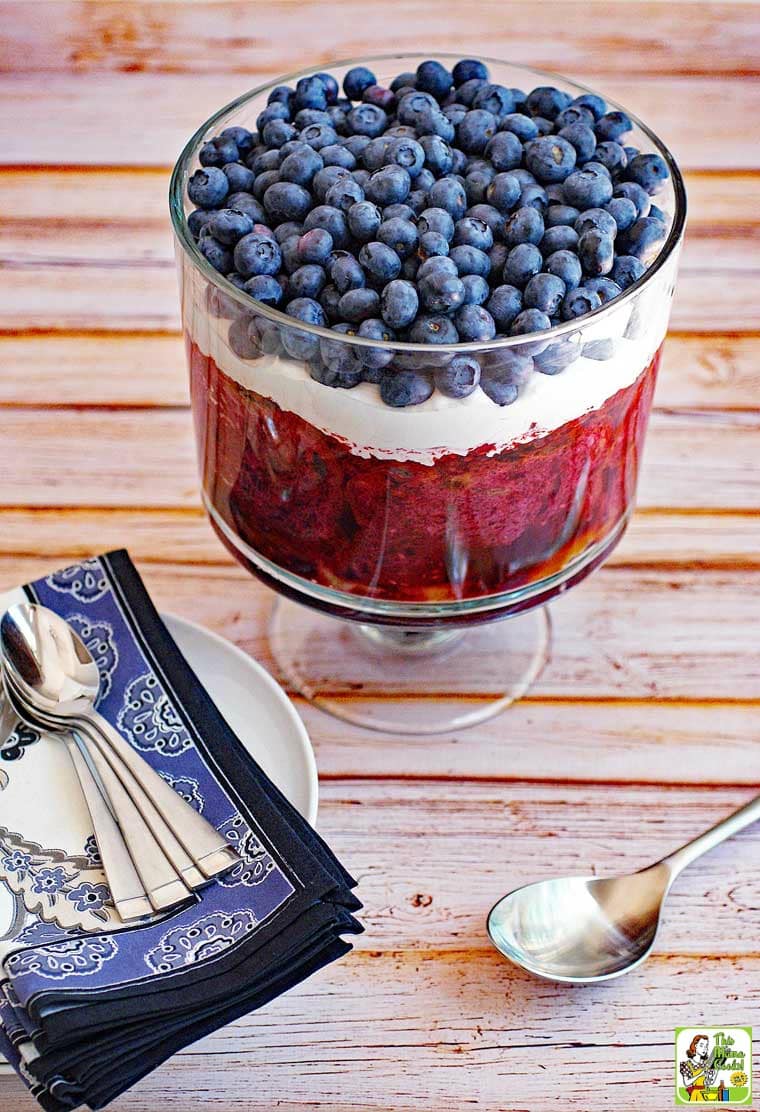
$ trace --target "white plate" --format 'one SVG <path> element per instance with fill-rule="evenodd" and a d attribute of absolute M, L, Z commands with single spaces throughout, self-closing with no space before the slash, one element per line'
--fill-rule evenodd
<path fill-rule="evenodd" d="M 248 751 L 289 800 L 313 826 L 316 820 L 318 803 L 318 776 L 314 754 L 305 726 L 282 688 L 261 665 L 228 641 L 194 623 L 172 615 L 162 615 L 167 627 L 230 726 Z M 15 1072 L 0 1056 L 0 1075 Z"/>

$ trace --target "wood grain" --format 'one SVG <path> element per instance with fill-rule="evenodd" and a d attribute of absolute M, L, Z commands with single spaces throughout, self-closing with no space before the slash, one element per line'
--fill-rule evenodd
<path fill-rule="evenodd" d="M 334 0 L 328 7 L 314 0 L 257 0 L 254 18 L 247 2 L 174 4 L 125 2 L 57 3 L 55 18 L 40 20 L 35 0 L 0 5 L 5 44 L 0 63 L 6 71 L 15 72 L 21 57 L 27 70 L 76 73 L 119 72 L 226 73 L 276 75 L 305 64 L 381 51 L 383 47 L 411 51 L 423 49 L 434 55 L 453 48 L 517 60 L 552 69 L 618 74 L 621 68 L 649 77 L 665 73 L 757 74 L 760 69 L 760 36 L 751 5 L 736 3 L 702 3 L 691 6 L 687 17 L 679 3 L 637 3 L 629 19 L 603 0 L 537 5 L 525 0 L 510 3 L 506 20 L 503 6 L 492 0 L 473 0 L 465 7 L 436 5 L 432 0 L 413 0 L 403 5 L 403 19 L 393 19 L 394 3 L 364 9 L 357 23 L 355 6 L 346 0 Z M 392 43 L 387 31 L 393 25 Z"/>
<path fill-rule="evenodd" d="M 170 167 L 186 142 L 205 119 L 269 75 L 254 71 L 243 76 L 228 71 L 218 74 L 195 74 L 190 81 L 184 74 L 122 73 L 47 74 L 43 83 L 37 75 L 19 71 L 0 77 L 0 106 L 7 108 L 0 116 L 0 162 L 11 165 L 140 165 Z M 738 77 L 664 76 L 654 81 L 645 76 L 598 75 L 568 70 L 568 76 L 581 77 L 646 121 L 672 150 L 680 165 L 686 169 L 731 170 L 760 170 L 760 148 L 746 139 L 754 133 L 760 112 L 760 82 Z M 696 105 L 709 105 L 714 124 L 706 128 L 704 114 L 694 109 Z M 296 51 L 291 55 L 294 68 L 314 51 Z M 134 128 L 134 120 L 150 120 L 150 126 Z"/>

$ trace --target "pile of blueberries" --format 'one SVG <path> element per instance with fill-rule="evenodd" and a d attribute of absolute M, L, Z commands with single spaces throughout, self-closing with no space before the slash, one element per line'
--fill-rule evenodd
<path fill-rule="evenodd" d="M 350 388 L 362 381 L 376 382 L 387 405 L 402 406 L 424 402 L 436 388 L 448 396 L 465 397 L 479 386 L 499 405 L 512 403 L 531 372 L 558 373 L 581 355 L 607 359 L 610 350 L 602 341 L 581 346 L 578 333 L 553 343 L 540 339 L 478 356 L 435 352 L 434 347 L 540 333 L 558 323 L 582 317 L 615 298 L 641 276 L 667 236 L 667 218 L 651 199 L 668 180 L 668 167 L 661 157 L 623 144 L 632 123 L 623 111 L 608 111 L 603 99 L 589 92 L 574 98 L 551 85 L 524 91 L 492 83 L 483 62 L 466 58 L 449 70 L 432 59 L 381 87 L 370 70 L 360 65 L 345 73 L 342 98 L 337 81 L 327 72 L 304 77 L 294 87 L 274 87 L 253 131 L 230 126 L 200 148 L 200 167 L 188 180 L 189 230 L 207 261 L 253 299 L 284 311 L 294 320 L 333 329 L 336 341 L 276 325 L 262 316 L 231 325 L 230 344 L 243 357 L 279 350 L 308 363 L 312 377 L 329 386 Z M 430 357 L 341 342 L 345 335 L 431 345 Z"/>

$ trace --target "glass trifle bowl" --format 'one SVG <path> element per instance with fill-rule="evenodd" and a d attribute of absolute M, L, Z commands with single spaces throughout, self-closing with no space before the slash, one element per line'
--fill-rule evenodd
<path fill-rule="evenodd" d="M 631 115 L 626 148 L 659 155 L 669 173 L 654 199 L 662 229 L 643 253 L 647 266 L 632 271 L 618 294 L 584 274 L 583 286 L 594 293 L 581 315 L 563 319 L 559 310 L 534 331 L 529 317 L 510 328 L 510 307 L 492 296 L 497 283 L 480 256 L 501 273 L 510 251 L 509 232 L 494 223 L 491 246 L 475 255 L 449 250 L 460 275 L 484 279 L 497 324 L 493 335 L 463 342 L 446 312 L 430 312 L 401 339 L 379 319 L 387 299 L 385 278 L 369 278 L 353 323 L 338 324 L 342 292 L 318 291 L 327 314 L 317 324 L 251 297 L 239 275 L 224 273 L 234 253 L 202 251 L 187 190 L 205 143 L 230 128 L 254 130 L 281 87 L 322 72 L 313 68 L 249 92 L 210 118 L 186 145 L 173 174 L 170 199 L 179 267 L 182 309 L 203 500 L 214 530 L 236 559 L 278 593 L 269 630 L 272 653 L 288 682 L 311 701 L 347 721 L 388 732 L 424 734 L 465 727 L 493 715 L 524 694 L 551 654 L 547 602 L 590 574 L 619 542 L 632 511 L 643 444 L 671 304 L 685 219 L 685 193 L 677 164 L 661 142 Z M 512 90 L 548 86 L 573 99 L 595 94 L 560 77 L 488 59 L 489 81 Z M 392 55 L 328 66 L 339 83 L 359 65 L 370 66 L 381 88 L 401 71 L 414 72 L 422 56 Z M 546 236 L 562 198 L 558 187 L 546 198 L 530 192 L 501 208 L 505 224 L 523 201 L 542 215 L 540 245 L 565 243 L 567 230 Z M 401 278 L 412 278 L 428 257 L 417 244 L 406 255 Z M 334 233 L 332 260 L 361 246 L 328 222 Z M 468 214 L 488 195 L 486 180 L 466 183 Z M 278 181 L 277 154 L 256 164 L 264 186 Z M 260 228 L 262 190 L 252 183 L 250 213 Z M 430 229 L 418 211 L 411 221 Z M 623 111 L 607 100 L 607 112 Z"/>

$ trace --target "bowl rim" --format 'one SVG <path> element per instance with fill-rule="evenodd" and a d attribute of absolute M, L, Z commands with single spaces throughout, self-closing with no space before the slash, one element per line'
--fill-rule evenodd
<path fill-rule="evenodd" d="M 194 133 L 182 149 L 172 172 L 169 188 L 169 207 L 176 240 L 195 268 L 223 294 L 239 304 L 244 312 L 260 315 L 278 325 L 323 339 L 391 352 L 408 353 L 426 353 L 428 357 L 471 354 L 521 347 L 537 340 L 551 342 L 555 339 L 570 336 L 618 311 L 637 296 L 673 256 L 683 237 L 687 210 L 686 190 L 678 164 L 669 149 L 645 123 L 617 102 L 589 87 L 555 72 L 528 66 L 508 60 L 482 56 L 478 59 L 493 66 L 506 66 L 543 79 L 551 79 L 574 86 L 578 94 L 589 93 L 602 97 L 609 109 L 623 111 L 635 127 L 641 130 L 665 161 L 671 176 L 675 200 L 675 209 L 669 234 L 655 259 L 642 276 L 616 297 L 584 316 L 560 323 L 546 330 L 484 341 L 435 345 L 400 340 L 386 341 L 335 332 L 332 328 L 299 321 L 283 311 L 265 305 L 247 295 L 211 266 L 199 250 L 189 230 L 184 204 L 183 178 L 208 132 L 225 118 L 256 98 L 280 85 L 290 83 L 319 72 L 328 72 L 335 67 L 350 67 L 394 60 L 421 59 L 421 52 L 404 51 L 343 59 L 335 59 L 287 73 L 247 91 L 212 114 Z M 459 60 L 464 56 L 456 52 L 435 52 L 435 59 Z"/>

